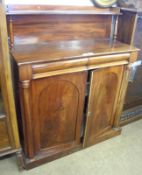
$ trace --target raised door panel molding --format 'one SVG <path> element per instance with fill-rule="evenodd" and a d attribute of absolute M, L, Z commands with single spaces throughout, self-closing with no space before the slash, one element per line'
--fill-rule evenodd
<path fill-rule="evenodd" d="M 92 71 L 91 78 L 91 82 L 89 100 L 87 118 L 86 129 L 85 134 L 84 145 L 85 147 L 93 144 L 97 142 L 98 138 L 101 137 L 108 132 L 113 128 L 114 117 L 114 113 L 117 99 L 122 78 L 123 72 L 123 66 L 117 66 L 115 67 L 100 69 Z"/>
<path fill-rule="evenodd" d="M 58 79 L 55 81 L 51 81 L 49 85 L 44 89 L 41 92 L 38 99 L 39 104 L 38 109 L 39 118 L 40 126 L 40 138 L 41 148 L 51 147 L 70 142 L 73 142 L 75 139 L 75 133 L 76 123 L 79 101 L 79 92 L 77 88 L 74 84 L 69 81 L 65 80 L 58 80 Z M 45 101 L 47 99 L 47 103 L 43 103 L 44 99 Z"/>

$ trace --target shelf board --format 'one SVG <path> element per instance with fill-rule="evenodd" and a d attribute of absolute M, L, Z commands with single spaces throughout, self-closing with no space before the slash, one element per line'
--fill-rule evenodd
<path fill-rule="evenodd" d="M 120 8 L 99 8 L 92 6 L 89 7 L 85 6 L 80 6 L 82 7 L 76 6 L 65 6 L 43 5 L 8 5 L 7 8 L 7 15 L 65 15 L 63 14 L 70 15 L 120 15 Z"/>
<path fill-rule="evenodd" d="M 103 12 L 89 11 L 85 10 L 79 11 L 70 11 L 72 10 L 68 11 L 64 10 L 64 11 L 55 10 L 51 11 L 49 10 L 47 11 L 13 11 L 7 12 L 7 15 L 66 15 L 64 14 L 69 15 L 121 15 L 121 13 L 109 12 L 105 11 L 107 12 Z"/>

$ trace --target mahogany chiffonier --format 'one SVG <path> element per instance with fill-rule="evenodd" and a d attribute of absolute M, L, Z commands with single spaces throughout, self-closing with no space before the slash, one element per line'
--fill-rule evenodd
<path fill-rule="evenodd" d="M 119 122 L 122 110 L 129 77 L 129 68 L 132 63 L 136 61 L 138 53 L 138 49 L 121 41 L 120 36 L 123 28 L 117 32 L 117 27 L 119 15 L 123 15 L 118 8 L 111 8 L 101 9 L 93 7 L 83 7 L 31 6 L 8 6 L 7 17 L 7 21 L 11 48 L 10 52 L 13 65 L 15 91 L 15 95 L 21 139 L 23 150 L 24 168 L 29 169 L 45 162 L 50 161 L 67 154 L 90 146 L 94 144 L 120 134 Z M 119 41 L 114 38 L 120 38 Z"/>
<path fill-rule="evenodd" d="M 20 147 L 19 137 L 17 123 L 15 107 L 13 92 L 11 76 L 11 72 L 10 61 L 9 51 L 7 39 L 7 29 L 5 17 L 4 13 L 5 13 L 4 9 L 2 5 L 2 3 L 0 0 L 0 158 L 5 155 L 13 153 L 17 153 L 21 152 Z"/>

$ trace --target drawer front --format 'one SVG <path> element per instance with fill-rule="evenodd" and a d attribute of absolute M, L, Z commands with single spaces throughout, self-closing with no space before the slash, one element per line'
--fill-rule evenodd
<path fill-rule="evenodd" d="M 0 119 L 0 149 L 4 149 L 10 146 L 9 138 L 8 133 L 6 122 L 6 121 L 2 119 L 1 121 Z"/>
<path fill-rule="evenodd" d="M 54 75 L 58 75 L 66 73 L 78 72 L 88 70 L 99 68 L 111 67 L 113 66 L 124 65 L 128 64 L 130 57 L 130 53 L 121 53 L 123 54 L 118 54 L 108 55 L 98 56 L 82 58 L 75 59 L 69 60 L 60 61 L 47 63 L 37 64 L 32 64 L 31 68 L 32 70 L 32 78 L 35 79 L 52 76 Z"/>

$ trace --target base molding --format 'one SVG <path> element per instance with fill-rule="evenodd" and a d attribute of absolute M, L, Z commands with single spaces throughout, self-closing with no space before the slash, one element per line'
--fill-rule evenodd
<path fill-rule="evenodd" d="M 66 150 L 63 152 L 57 153 L 53 155 L 50 155 L 50 157 L 46 151 L 45 154 L 40 154 L 36 156 L 32 159 L 28 159 L 23 153 L 22 156 L 24 165 L 23 168 L 27 170 L 29 170 L 45 163 L 47 163 L 55 160 L 62 157 L 78 151 L 81 150 L 82 150 L 82 145 L 80 145 L 70 150 Z"/>
<path fill-rule="evenodd" d="M 2 156 L 7 156 L 7 155 L 16 153 L 20 151 L 22 149 L 12 149 L 11 147 L 7 147 L 9 148 L 3 149 L 0 153 L 0 158 L 4 157 Z"/>
<path fill-rule="evenodd" d="M 49 156 L 47 152 L 40 154 L 36 156 L 32 159 L 28 159 L 23 153 L 19 156 L 20 160 L 23 164 L 23 168 L 27 170 L 29 170 L 43 164 L 57 159 L 70 154 L 81 150 L 85 149 L 87 148 L 83 148 L 83 144 L 81 144 L 72 149 L 68 150 L 67 149 L 63 152 L 59 152 L 53 155 L 51 155 Z M 95 143 L 93 144 L 95 144 L 99 143 L 103 141 L 119 135 L 121 134 L 121 128 L 115 129 L 115 128 L 113 129 L 102 136 L 97 138 L 96 139 Z"/>

